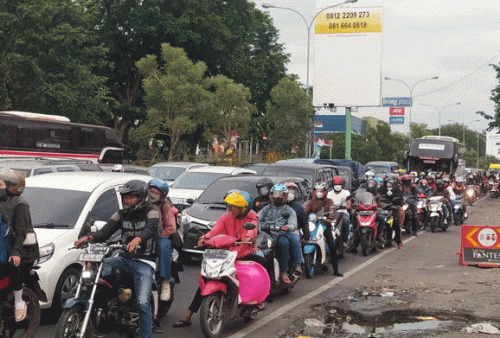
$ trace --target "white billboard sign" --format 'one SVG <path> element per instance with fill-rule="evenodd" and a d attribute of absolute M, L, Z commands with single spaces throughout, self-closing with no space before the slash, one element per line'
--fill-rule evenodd
<path fill-rule="evenodd" d="M 368 3 L 358 3 L 344 5 L 323 10 L 340 2 L 337 0 L 319 0 L 317 4 L 317 12 L 321 11 L 315 19 L 315 42 L 313 106 L 324 106 L 332 103 L 336 107 L 345 107 L 380 106 L 381 100 L 382 33 L 382 23 L 383 1 L 376 1 Z"/>
<path fill-rule="evenodd" d="M 487 131 L 486 134 L 486 154 L 492 156 L 496 157 L 500 159 L 500 134 L 498 134 L 499 130 L 498 129 L 494 129 L 491 131 Z"/>

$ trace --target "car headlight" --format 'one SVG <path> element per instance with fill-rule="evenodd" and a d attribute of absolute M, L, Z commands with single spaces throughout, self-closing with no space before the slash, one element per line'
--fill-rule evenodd
<path fill-rule="evenodd" d="M 44 246 L 39 249 L 39 257 L 40 255 L 39 262 L 40 264 L 45 262 L 49 260 L 52 256 L 55 250 L 55 245 L 52 243 L 49 244 Z"/>
<path fill-rule="evenodd" d="M 179 221 L 180 226 L 182 226 L 190 223 L 193 219 L 189 214 L 188 216 L 186 209 L 181 212 L 181 213 Z"/>

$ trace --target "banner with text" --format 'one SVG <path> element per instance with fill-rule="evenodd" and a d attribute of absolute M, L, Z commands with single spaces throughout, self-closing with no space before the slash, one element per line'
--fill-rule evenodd
<path fill-rule="evenodd" d="M 389 115 L 394 116 L 394 115 L 398 115 L 400 116 L 405 115 L 405 108 L 403 107 L 391 107 L 389 111 Z"/>
<path fill-rule="evenodd" d="M 496 226 L 463 225 L 462 224 L 461 244 L 460 260 L 459 261 L 461 265 L 475 265 L 479 267 L 500 267 L 500 227 Z"/>

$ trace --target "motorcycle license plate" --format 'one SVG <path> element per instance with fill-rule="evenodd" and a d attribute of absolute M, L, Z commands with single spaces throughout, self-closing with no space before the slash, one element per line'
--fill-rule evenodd
<path fill-rule="evenodd" d="M 224 259 L 228 257 L 228 255 L 229 251 L 225 250 L 209 249 L 204 251 L 204 257 L 208 259 Z"/>
<path fill-rule="evenodd" d="M 81 253 L 78 259 L 79 261 L 96 262 L 100 262 L 104 260 L 105 254 L 103 253 Z"/>

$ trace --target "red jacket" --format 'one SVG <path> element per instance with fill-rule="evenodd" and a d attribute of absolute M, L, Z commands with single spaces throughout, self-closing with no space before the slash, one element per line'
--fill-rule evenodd
<path fill-rule="evenodd" d="M 225 235 L 230 236 L 238 240 L 242 240 L 246 237 L 250 237 L 253 242 L 257 236 L 258 230 L 258 216 L 254 211 L 250 210 L 250 212 L 244 217 L 240 219 L 236 218 L 231 213 L 227 213 L 220 217 L 211 231 L 204 235 L 205 240 L 218 235 Z M 229 248 L 230 251 L 237 251 L 237 259 L 251 254 L 254 246 L 253 244 L 240 244 Z M 249 222 L 255 224 L 256 228 L 252 230 L 247 230 L 243 228 L 243 224 Z"/>

